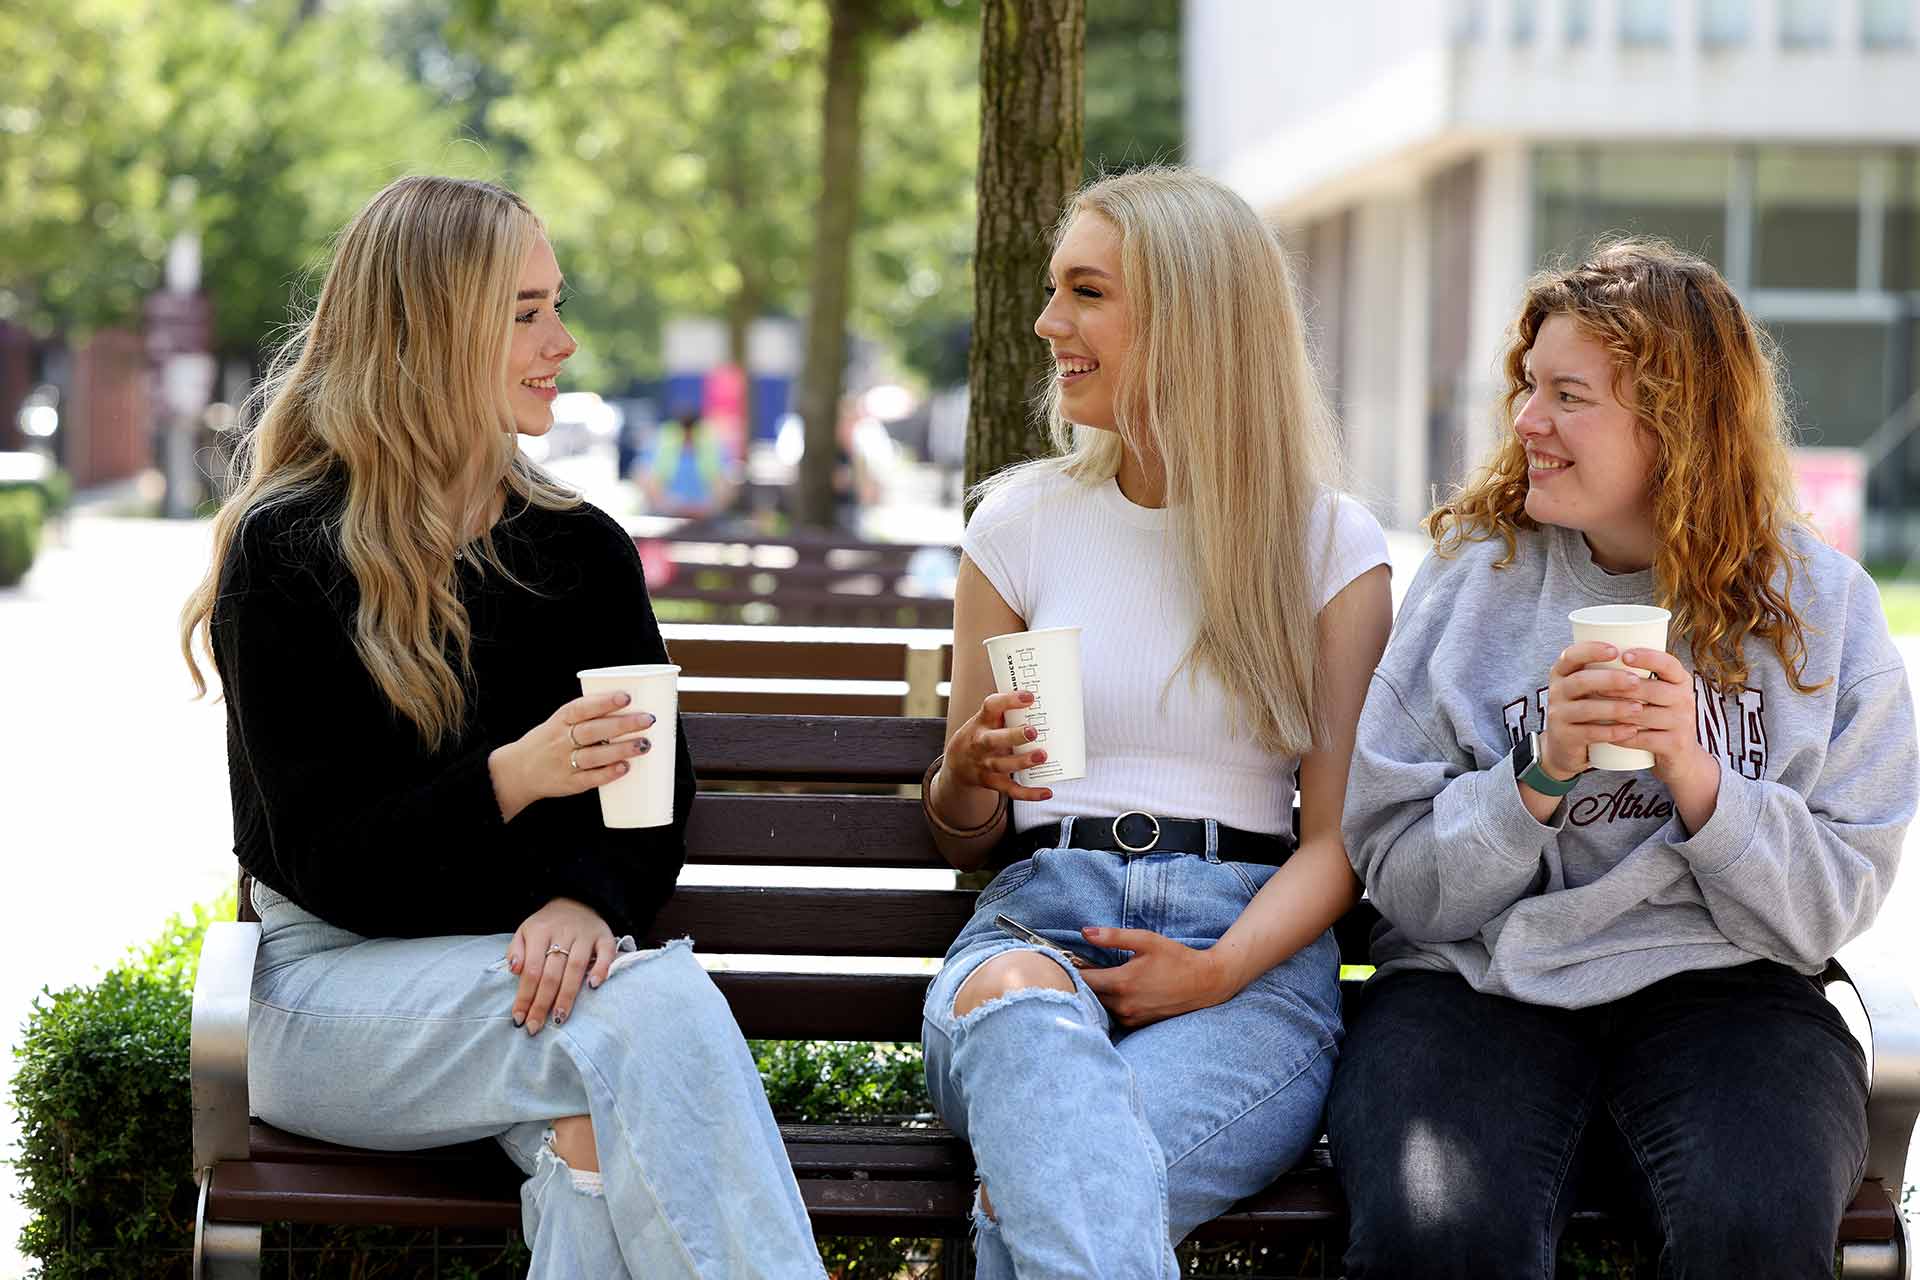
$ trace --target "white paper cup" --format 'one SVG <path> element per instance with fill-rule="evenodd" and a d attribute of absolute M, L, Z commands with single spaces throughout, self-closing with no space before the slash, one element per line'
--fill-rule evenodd
<path fill-rule="evenodd" d="M 677 677 L 681 667 L 670 664 L 641 664 L 590 669 L 578 673 L 584 695 L 627 692 L 632 702 L 608 715 L 653 714 L 654 726 L 641 732 L 652 742 L 648 753 L 630 758 L 628 773 L 598 788 L 604 826 L 611 828 L 639 828 L 665 826 L 672 822 L 675 779 L 677 720 Z"/>
<path fill-rule="evenodd" d="M 1663 608 L 1639 605 L 1605 605 L 1574 610 L 1569 616 L 1575 642 L 1606 642 L 1621 652 L 1634 648 L 1665 650 L 1670 613 Z M 1612 771 L 1631 771 L 1651 768 L 1655 762 L 1652 754 L 1644 750 L 1623 747 L 1613 743 L 1596 742 L 1588 745 L 1589 764 L 1594 768 Z M 1649 674 L 1645 668 L 1629 668 L 1616 659 L 1588 666 L 1634 670 L 1643 677 Z"/>
<path fill-rule="evenodd" d="M 1029 749 L 1044 748 L 1047 760 L 1013 775 L 1022 786 L 1041 786 L 1085 777 L 1085 739 L 1079 627 L 1064 627 L 1005 634 L 984 641 L 997 691 L 1003 694 L 1019 691 L 1033 692 L 1035 701 L 1026 708 L 1007 711 L 1004 720 L 1009 727 L 1030 726 L 1039 732 Z"/>

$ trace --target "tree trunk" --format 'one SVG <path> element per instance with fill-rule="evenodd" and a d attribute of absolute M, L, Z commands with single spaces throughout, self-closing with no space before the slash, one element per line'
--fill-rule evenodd
<path fill-rule="evenodd" d="M 834 474 L 838 456 L 837 430 L 846 359 L 845 333 L 850 304 L 851 249 L 861 194 L 861 113 L 867 75 L 865 38 L 872 19 L 871 0 L 831 0 L 829 41 L 826 55 L 822 137 L 821 188 L 814 224 L 806 347 L 798 409 L 805 423 L 805 452 L 801 463 L 798 523 L 828 529 L 835 520 Z"/>
<path fill-rule="evenodd" d="M 1032 407 L 1034 394 L 1048 373 L 1045 349 L 1033 333 L 1049 251 L 1048 232 L 1080 179 L 1083 157 L 1085 0 L 982 0 L 981 100 L 982 104 L 972 338 L 969 359 L 969 418 L 966 451 L 966 481 L 968 486 L 1014 462 L 1045 452 L 1045 442 Z"/>

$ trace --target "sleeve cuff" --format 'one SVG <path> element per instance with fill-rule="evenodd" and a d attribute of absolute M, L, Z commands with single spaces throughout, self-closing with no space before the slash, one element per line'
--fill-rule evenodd
<path fill-rule="evenodd" d="M 1689 838 L 1674 841 L 1672 847 L 1686 858 L 1696 875 L 1718 875 L 1728 870 L 1749 850 L 1757 832 L 1765 784 L 1733 771 L 1722 757 L 1718 762 L 1720 773 L 1720 785 L 1713 814 L 1700 830 Z M 1684 833 L 1677 812 L 1673 820 L 1678 831 Z"/>
<path fill-rule="evenodd" d="M 1527 862 L 1538 858 L 1546 840 L 1557 832 L 1564 819 L 1564 805 L 1557 811 L 1558 819 L 1553 825 L 1541 824 L 1527 808 L 1520 795 L 1518 783 L 1513 771 L 1514 759 L 1511 753 L 1492 767 L 1472 775 L 1470 802 L 1475 821 L 1475 830 L 1483 843 L 1498 855 L 1515 862 Z"/>

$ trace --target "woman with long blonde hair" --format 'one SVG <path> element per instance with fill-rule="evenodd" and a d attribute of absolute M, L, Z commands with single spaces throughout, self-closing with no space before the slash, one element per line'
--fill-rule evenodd
<path fill-rule="evenodd" d="M 184 611 L 182 646 L 198 681 L 195 641 L 207 641 L 226 697 L 236 847 L 262 926 L 249 1029 L 249 1082 L 257 1115 L 282 1129 L 355 1146 L 409 1150 L 493 1136 L 529 1177 L 520 1194 L 534 1276 L 820 1277 L 807 1217 L 750 1055 L 724 1001 L 683 943 L 636 952 L 681 867 L 694 778 L 682 736 L 670 758 L 649 758 L 651 716 L 627 712 L 625 695 L 578 696 L 580 669 L 667 660 L 632 542 L 616 523 L 545 476 L 516 449 L 516 437 L 548 431 L 556 382 L 575 345 L 560 317 L 564 280 L 540 223 L 519 196 L 489 183 L 412 176 L 389 185 L 342 231 L 313 312 L 277 359 L 238 462 L 238 487 L 216 520 L 213 565 Z M 637 768 L 674 771 L 673 822 L 660 828 L 610 829 L 602 824 L 595 789 Z"/>
<path fill-rule="evenodd" d="M 1507 432 L 1483 472 L 1429 517 L 1436 550 L 1409 589 L 1361 719 L 1347 803 L 1346 846 L 1385 922 L 1372 941 L 1377 971 L 1358 1000 L 1328 1109 L 1334 1158 L 1352 1210 L 1347 1276 L 1547 1277 L 1579 1181 L 1626 1191 L 1661 1241 L 1660 1276 L 1831 1276 L 1836 1229 L 1866 1159 L 1864 1060 L 1817 978 L 1836 949 L 1868 927 L 1889 889 L 1920 788 L 1912 697 L 1873 584 L 1858 564 L 1819 542 L 1795 517 L 1780 390 L 1766 339 L 1712 266 L 1657 241 L 1620 241 L 1531 281 L 1505 355 Z M 1671 614 L 1667 647 L 1573 640 L 1569 614 L 1596 606 L 1662 607 Z"/>
<path fill-rule="evenodd" d="M 1290 1166 L 1315 1138 L 1339 1037 L 1338 957 L 1328 929 L 1357 896 L 1339 830 L 1349 751 L 1368 675 L 1385 642 L 1390 614 L 1384 535 L 1365 509 L 1331 489 L 1331 423 L 1317 388 L 1287 259 L 1274 233 L 1221 183 L 1178 169 L 1148 169 L 1103 179 L 1078 194 L 1060 219 L 1037 333 L 1053 355 L 1045 405 L 1058 455 L 996 477 L 968 523 L 956 600 L 955 656 L 946 753 L 929 771 L 922 794 L 934 837 L 956 867 L 998 869 L 926 996 L 924 1037 L 929 1082 L 938 1112 L 970 1141 L 982 1179 L 975 1218 L 981 1277 L 1176 1277 L 1175 1244 Z M 1065 626 L 1081 627 L 1086 743 L 1084 778 L 1026 786 L 1015 773 L 1046 764 L 1048 740 L 1005 719 L 1027 696 L 997 694 L 981 642 L 992 635 Z"/>

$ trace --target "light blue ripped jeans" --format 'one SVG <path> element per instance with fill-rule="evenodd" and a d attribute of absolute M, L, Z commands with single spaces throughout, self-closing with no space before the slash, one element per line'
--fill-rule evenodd
<path fill-rule="evenodd" d="M 1148 929 L 1200 948 L 1217 942 L 1275 870 L 1264 865 L 1219 861 L 1207 852 L 1130 854 L 1060 846 L 1009 866 L 988 886 L 928 992 L 923 1019 L 927 1077 L 935 1108 L 970 1143 L 995 1216 L 974 1212 L 979 1279 L 1175 1280 L 1179 1273 L 1172 1248 L 1190 1232 L 1293 1166 L 1318 1136 L 1339 1039 L 1338 951 L 1329 932 L 1224 1003 L 1132 1030 L 1119 1029 L 1071 965 L 1074 992 L 1027 987 L 956 1018 L 954 1000 L 964 981 L 991 956 L 1029 946 L 1000 931 L 993 918 L 1001 912 L 1075 951 L 1098 954 L 1078 934 L 1083 925 Z M 1124 953 L 1098 956 L 1116 964 Z"/>
<path fill-rule="evenodd" d="M 684 943 L 622 954 L 599 990 L 582 989 L 569 1020 L 529 1036 L 510 1021 L 518 977 L 506 969 L 507 935 L 370 940 L 328 924 L 256 881 L 253 900 L 264 929 L 252 989 L 247 1074 L 255 1115 L 285 1130 L 354 1146 L 401 1151 L 493 1137 L 529 1178 L 521 1187 L 524 1234 L 533 1254 L 531 1280 L 565 1277 L 823 1278 L 824 1274 L 803 1204 L 752 1059 L 725 1002 Z M 601 1169 L 599 1175 L 569 1170 L 549 1145 L 553 1119 L 590 1115 Z"/>

